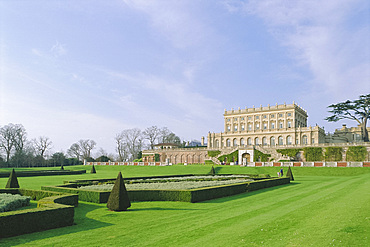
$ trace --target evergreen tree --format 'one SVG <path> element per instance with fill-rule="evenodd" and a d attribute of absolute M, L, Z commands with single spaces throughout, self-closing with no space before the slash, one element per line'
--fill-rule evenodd
<path fill-rule="evenodd" d="M 290 181 L 294 181 L 294 179 L 290 166 L 289 166 L 286 176 L 287 177 L 291 178 L 290 179 Z"/>
<path fill-rule="evenodd" d="M 63 170 L 64 170 L 63 164 L 62 164 L 60 169 Z"/>
<path fill-rule="evenodd" d="M 16 170 L 12 169 L 12 172 L 11 172 L 7 183 L 5 188 L 19 188 L 19 185 L 17 177 L 15 173 L 15 171 Z"/>
<path fill-rule="evenodd" d="M 108 199 L 107 206 L 109 210 L 114 211 L 126 211 L 131 205 L 125 185 L 120 171 L 119 173 L 116 180 L 112 190 Z"/>

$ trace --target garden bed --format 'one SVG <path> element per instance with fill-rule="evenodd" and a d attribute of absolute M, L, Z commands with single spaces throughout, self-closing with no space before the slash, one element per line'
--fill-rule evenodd
<path fill-rule="evenodd" d="M 78 195 L 73 195 L 47 191 L 20 189 L 0 189 L 0 193 L 18 194 L 24 196 L 28 196 L 33 200 L 37 200 L 37 208 L 29 208 L 0 213 L 0 238 L 15 236 L 23 234 L 72 225 L 74 221 L 74 206 L 78 206 Z"/>
<path fill-rule="evenodd" d="M 129 189 L 130 185 L 135 185 L 135 183 L 130 184 L 128 179 L 125 181 L 129 196 L 131 201 L 173 201 L 196 202 L 233 195 L 250 191 L 290 183 L 290 178 L 270 178 L 268 179 L 260 179 L 257 181 L 240 181 L 242 180 L 235 181 L 229 184 L 216 185 L 199 188 L 185 189 L 168 189 L 163 188 L 151 189 L 148 188 L 144 189 Z M 42 190 L 54 191 L 68 193 L 79 194 L 79 200 L 84 201 L 98 203 L 107 203 L 110 193 L 110 191 L 88 189 L 84 189 L 83 186 L 104 183 L 110 183 L 115 180 L 109 180 L 84 180 L 80 182 L 75 181 L 63 185 L 55 186 L 42 186 Z M 182 177 L 189 179 L 191 177 L 189 176 L 176 176 L 176 180 Z M 139 180 L 137 178 L 132 178 L 131 182 Z M 208 176 L 217 179 L 218 176 Z M 166 176 L 168 179 L 174 176 Z M 171 182 L 180 184 L 183 182 Z M 144 179 L 150 178 L 149 176 Z M 161 177 L 162 180 L 165 177 Z"/>

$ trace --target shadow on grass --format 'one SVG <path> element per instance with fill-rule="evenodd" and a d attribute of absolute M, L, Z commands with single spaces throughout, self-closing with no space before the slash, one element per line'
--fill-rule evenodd
<path fill-rule="evenodd" d="M 197 203 L 220 203 L 227 202 L 240 199 L 243 198 L 252 196 L 267 192 L 272 191 L 286 187 L 295 186 L 295 185 L 299 185 L 301 183 L 293 182 L 292 183 L 283 185 L 276 186 L 268 188 L 261 189 L 253 191 L 243 193 L 229 196 L 224 197 L 200 202 Z"/>
<path fill-rule="evenodd" d="M 79 206 L 75 210 L 74 225 L 70 226 L 53 229 L 48 230 L 44 231 L 21 235 L 4 239 L 0 239 L 0 246 L 12 246 L 22 244 L 26 244 L 30 242 L 64 235 L 86 231 L 90 230 L 104 227 L 111 226 L 112 224 L 88 218 L 87 214 L 92 211 L 103 207 L 103 205 L 95 205 L 91 204 L 79 203 Z"/>

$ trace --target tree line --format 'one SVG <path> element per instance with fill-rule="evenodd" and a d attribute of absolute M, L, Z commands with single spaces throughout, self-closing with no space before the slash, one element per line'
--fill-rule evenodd
<path fill-rule="evenodd" d="M 109 154 L 102 148 L 99 149 L 94 158 L 92 153 L 96 148 L 97 143 L 93 140 L 89 139 L 82 139 L 72 144 L 69 148 L 66 153 L 62 152 L 58 152 L 52 153 L 52 142 L 49 137 L 43 136 L 28 140 L 26 130 L 22 124 L 16 124 L 10 123 L 7 125 L 0 127 L 0 166 L 7 167 L 22 167 L 45 166 L 74 165 L 82 164 L 83 160 L 104 162 L 109 161 L 130 161 L 141 158 L 141 153 L 143 149 L 153 149 L 155 144 L 160 143 L 174 143 L 180 146 L 185 146 L 185 142 L 183 141 L 175 134 L 166 127 L 160 128 L 156 126 L 152 126 L 147 128 L 143 131 L 137 128 L 129 129 L 124 130 L 116 135 L 114 139 L 116 144 L 116 154 Z"/>

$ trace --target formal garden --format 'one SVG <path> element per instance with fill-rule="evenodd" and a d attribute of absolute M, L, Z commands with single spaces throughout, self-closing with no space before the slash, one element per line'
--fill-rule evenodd
<path fill-rule="evenodd" d="M 25 223 L 19 228 L 9 227 L 14 220 L 9 220 L 6 225 L 0 225 L 1 231 L 9 232 L 10 236 L 3 235 L 0 240 L 0 246 L 113 246 L 199 246 L 237 246 L 241 245 L 254 246 L 369 246 L 370 218 L 367 207 L 370 203 L 370 167 L 292 167 L 292 176 L 286 177 L 289 167 L 283 167 L 284 175 L 279 178 L 275 177 L 281 167 L 255 167 L 192 165 L 160 166 L 95 166 L 92 174 L 92 166 L 67 166 L 62 173 L 60 167 L 48 168 L 48 175 L 37 174 L 46 168 L 23 168 L 15 171 L 20 189 L 6 189 L 12 169 L 1 167 L 0 172 L 9 176 L 0 176 L 0 191 L 5 198 L 0 197 L 0 210 L 5 201 L 12 200 L 3 192 L 7 190 L 13 194 L 14 203 L 8 205 L 6 210 L 0 211 L 0 217 L 18 215 L 24 211 L 32 212 L 26 214 L 34 224 L 27 227 Z M 123 183 L 130 201 L 123 211 L 109 209 L 110 192 L 117 185 L 117 180 Z M 49 224 L 53 229 L 19 235 L 22 231 L 27 232 L 27 228 L 41 228 Z M 116 176 L 119 172 L 123 176 L 122 181 Z"/>

